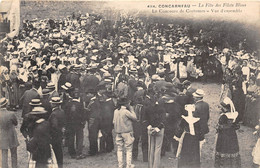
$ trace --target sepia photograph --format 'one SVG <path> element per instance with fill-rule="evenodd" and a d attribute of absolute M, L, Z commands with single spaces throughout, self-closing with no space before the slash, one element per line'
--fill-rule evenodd
<path fill-rule="evenodd" d="M 260 168 L 260 2 L 248 0 L 203 0 L 197 1 L 175 0 L 169 1 L 119 0 L 0 0 L 0 168 Z"/>

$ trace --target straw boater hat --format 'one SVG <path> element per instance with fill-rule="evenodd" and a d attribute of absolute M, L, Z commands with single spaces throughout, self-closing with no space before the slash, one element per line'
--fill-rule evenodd
<path fill-rule="evenodd" d="M 33 115 L 41 114 L 45 114 L 48 112 L 43 108 L 45 107 L 37 107 L 33 108 L 33 110 L 27 114 L 35 114 Z"/>
<path fill-rule="evenodd" d="M 46 88 L 42 90 L 42 95 L 48 95 L 51 91 L 52 90 Z"/>
<path fill-rule="evenodd" d="M 9 101 L 5 98 L 1 98 L 0 101 L 0 108 L 4 107 L 8 102 Z"/>
<path fill-rule="evenodd" d="M 59 97 L 52 97 L 50 103 L 55 104 L 61 104 L 62 102 L 61 98 Z"/>
<path fill-rule="evenodd" d="M 64 89 L 64 90 L 68 90 L 72 88 L 72 84 L 68 82 L 65 83 L 65 84 L 60 87 Z"/>
<path fill-rule="evenodd" d="M 55 89 L 55 87 L 54 83 L 48 83 L 46 87 L 48 89 Z"/>
<path fill-rule="evenodd" d="M 39 106 L 43 104 L 41 102 L 40 99 L 32 99 L 30 103 L 29 104 L 29 105 L 34 106 Z"/>
<path fill-rule="evenodd" d="M 193 94 L 193 96 L 199 98 L 203 98 L 205 93 L 204 92 L 202 89 L 197 89 Z"/>

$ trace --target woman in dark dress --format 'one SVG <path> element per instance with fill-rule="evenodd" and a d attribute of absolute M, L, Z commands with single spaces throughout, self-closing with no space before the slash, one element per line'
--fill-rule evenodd
<path fill-rule="evenodd" d="M 18 80 L 17 76 L 18 76 L 16 69 L 11 69 L 10 75 L 8 76 L 10 76 L 9 87 L 9 95 L 10 107 L 13 111 L 14 110 L 18 108 L 19 93 L 18 91 L 19 87 Z"/>
<path fill-rule="evenodd" d="M 220 116 L 217 128 L 217 140 L 216 144 L 215 163 L 215 168 L 240 168 L 241 166 L 241 161 L 239 151 L 238 139 L 237 138 L 236 130 L 239 129 L 239 125 L 236 124 L 235 121 L 238 115 L 238 112 L 236 112 L 233 103 L 230 98 L 225 98 L 221 104 L 222 106 L 222 112 Z"/>

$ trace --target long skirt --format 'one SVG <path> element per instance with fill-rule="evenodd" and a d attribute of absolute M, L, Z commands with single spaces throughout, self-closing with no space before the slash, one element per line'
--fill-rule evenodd
<path fill-rule="evenodd" d="M 18 85 L 17 83 L 13 83 L 12 86 L 13 87 L 8 87 L 9 91 L 9 96 L 10 106 L 16 107 L 18 104 L 19 100 L 19 96 Z"/>
<path fill-rule="evenodd" d="M 215 168 L 240 168 L 241 166 L 241 161 L 239 153 L 239 148 L 237 136 L 235 129 L 232 128 L 221 131 L 219 134 L 218 132 L 216 145 L 215 162 Z"/>
<path fill-rule="evenodd" d="M 180 158 L 178 162 L 178 168 L 199 168 L 200 166 L 200 151 L 199 138 L 190 134 L 186 133 L 184 136 L 182 146 L 181 152 L 180 154 Z"/>

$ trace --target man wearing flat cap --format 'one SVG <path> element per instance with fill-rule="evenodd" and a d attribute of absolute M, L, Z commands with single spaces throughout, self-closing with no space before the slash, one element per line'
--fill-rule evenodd
<path fill-rule="evenodd" d="M 59 166 L 59 168 L 62 168 L 63 166 L 63 156 L 62 145 L 63 129 L 65 125 L 66 120 L 65 116 L 65 112 L 61 109 L 61 105 L 62 101 L 61 101 L 60 97 L 52 97 L 50 102 L 52 107 L 52 112 L 48 120 L 49 121 L 51 126 L 51 130 L 52 144 L 54 152 L 56 156 L 57 162 Z"/>

